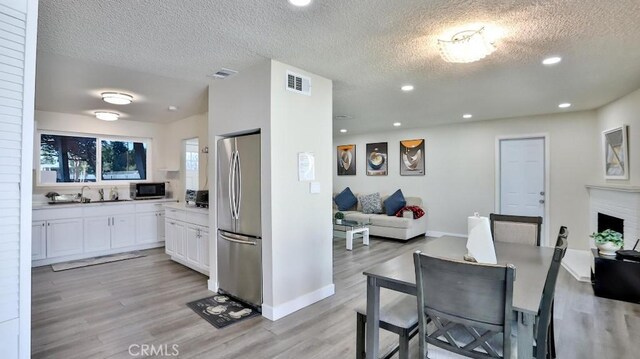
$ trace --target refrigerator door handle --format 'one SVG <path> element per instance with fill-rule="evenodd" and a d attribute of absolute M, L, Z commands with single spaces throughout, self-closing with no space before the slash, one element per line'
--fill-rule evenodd
<path fill-rule="evenodd" d="M 237 177 L 236 200 L 236 219 L 240 218 L 241 203 L 242 195 L 242 175 L 240 159 L 240 154 L 237 150 L 236 153 L 236 173 Z"/>
<path fill-rule="evenodd" d="M 236 219 L 235 214 L 235 158 L 235 152 L 232 152 L 231 159 L 229 167 L 229 186 L 228 184 L 229 190 L 229 202 L 231 214 L 233 219 Z"/>
<path fill-rule="evenodd" d="M 229 237 L 221 233 L 219 233 L 219 236 L 223 239 L 232 242 L 240 244 L 249 245 L 254 245 L 255 247 L 256 243 L 255 242 L 240 240 Z"/>

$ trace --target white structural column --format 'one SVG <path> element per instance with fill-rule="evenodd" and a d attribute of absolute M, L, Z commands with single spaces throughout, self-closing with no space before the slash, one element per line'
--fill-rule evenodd
<path fill-rule="evenodd" d="M 0 209 L 0 300 L 0 346 L 3 358 L 30 358 L 31 250 L 31 211 L 33 135 L 34 118 L 35 60 L 37 21 L 37 0 L 0 0 Z"/>

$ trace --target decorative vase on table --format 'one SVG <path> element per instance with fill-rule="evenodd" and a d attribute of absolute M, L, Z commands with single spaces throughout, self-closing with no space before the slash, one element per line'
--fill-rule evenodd
<path fill-rule="evenodd" d="M 624 244 L 623 237 L 621 233 L 608 229 L 598 233 L 594 233 L 589 237 L 593 238 L 597 248 L 598 248 L 600 254 L 610 256 L 615 256 L 617 250 L 621 249 Z"/>

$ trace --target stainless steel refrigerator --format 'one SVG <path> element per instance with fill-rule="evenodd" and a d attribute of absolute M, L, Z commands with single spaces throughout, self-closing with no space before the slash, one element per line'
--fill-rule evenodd
<path fill-rule="evenodd" d="M 261 168 L 260 133 L 218 140 L 217 146 L 217 224 L 218 228 L 217 237 L 218 280 L 220 291 L 257 306 L 262 306 L 262 252 L 261 229 Z"/>

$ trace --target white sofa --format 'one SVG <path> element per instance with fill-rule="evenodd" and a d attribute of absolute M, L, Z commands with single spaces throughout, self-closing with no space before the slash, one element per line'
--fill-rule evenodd
<path fill-rule="evenodd" d="M 341 211 L 345 216 L 345 220 L 351 220 L 363 222 L 370 221 L 369 229 L 370 235 L 397 239 L 406 240 L 425 234 L 427 230 L 426 214 L 418 219 L 413 219 L 413 213 L 406 211 L 403 217 L 388 216 L 386 213 L 380 214 L 366 214 L 362 213 L 362 208 L 359 201 L 355 208 L 345 211 Z M 423 203 L 422 199 L 417 197 L 405 197 L 408 206 L 417 206 L 422 207 Z M 333 211 L 334 215 L 338 210 L 334 201 L 333 206 Z M 388 196 L 383 196 L 382 201 L 384 202 Z"/>

